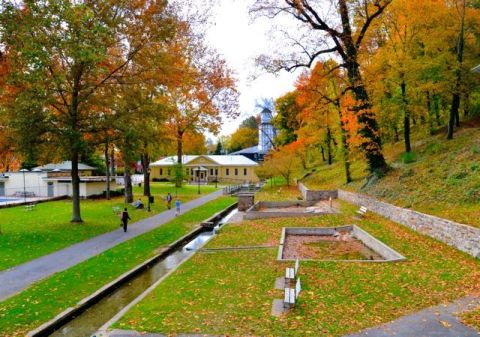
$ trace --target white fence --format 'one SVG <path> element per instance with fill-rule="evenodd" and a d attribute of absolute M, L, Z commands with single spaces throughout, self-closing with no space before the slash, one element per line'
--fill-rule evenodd
<path fill-rule="evenodd" d="M 144 183 L 144 175 L 140 174 L 135 174 L 131 176 L 132 184 L 132 185 Z M 117 184 L 123 186 L 125 185 L 124 177 L 118 176 L 115 179 Z"/>

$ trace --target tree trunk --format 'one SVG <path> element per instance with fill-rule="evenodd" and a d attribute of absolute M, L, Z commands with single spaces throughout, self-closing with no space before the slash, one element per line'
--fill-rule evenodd
<path fill-rule="evenodd" d="M 111 160 L 110 164 L 111 168 L 111 174 L 112 176 L 116 176 L 116 171 L 115 164 L 116 166 L 115 157 L 115 146 L 112 146 L 111 154 L 110 156 Z"/>
<path fill-rule="evenodd" d="M 408 103 L 406 95 L 406 84 L 403 80 L 401 84 L 402 100 L 402 104 L 404 112 L 404 136 L 405 148 L 405 152 L 411 152 L 410 130 L 410 115 L 408 107 Z"/>
<path fill-rule="evenodd" d="M 150 196 L 151 191 L 150 190 L 150 166 L 149 168 L 150 162 L 150 157 L 147 151 L 145 149 L 142 155 L 142 163 L 144 179 L 144 187 L 143 192 L 144 196 Z"/>
<path fill-rule="evenodd" d="M 110 170 L 109 151 L 109 144 L 108 137 L 105 144 L 104 154 L 105 158 L 106 172 L 106 196 L 107 200 L 110 200 L 110 188 L 111 190 L 110 183 Z"/>
<path fill-rule="evenodd" d="M 396 143 L 400 140 L 400 139 L 398 127 L 396 123 L 393 123 L 392 126 L 394 134 L 393 140 L 395 144 Z"/>
<path fill-rule="evenodd" d="M 131 176 L 131 170 L 129 165 L 125 163 L 124 176 L 125 198 L 125 203 L 132 203 L 133 201 L 133 192 Z"/>
<path fill-rule="evenodd" d="M 326 161 L 324 147 L 322 146 L 320 146 L 321 150 L 322 160 L 324 162 Z"/>
<path fill-rule="evenodd" d="M 462 73 L 464 46 L 465 17 L 466 4 L 466 0 L 462 0 L 462 5 L 461 22 L 459 34 L 458 38 L 457 53 L 457 66 L 455 72 L 456 77 L 455 90 L 452 97 L 452 102 L 450 112 L 450 116 L 448 126 L 448 130 L 447 139 L 453 139 L 454 126 L 460 127 L 459 114 L 459 110 L 461 99 Z"/>
<path fill-rule="evenodd" d="M 78 173 L 79 173 L 78 167 L 79 161 L 79 154 L 77 149 L 73 149 L 71 155 L 71 159 L 72 165 L 71 169 L 72 189 L 72 199 L 73 209 L 71 223 L 82 223 L 83 221 L 81 217 L 80 206 L 80 189 L 79 187 L 80 181 Z"/>
<path fill-rule="evenodd" d="M 339 114 L 341 135 L 341 139 L 343 150 L 344 168 L 345 172 L 346 184 L 352 182 L 352 178 L 351 176 L 349 156 L 350 156 L 350 150 L 348 142 L 348 133 L 346 129 L 345 128 L 345 124 L 343 119 L 342 112 L 340 105 L 340 102 L 337 100 L 335 105 Z"/>
<path fill-rule="evenodd" d="M 130 161 L 124 150 L 123 152 L 124 172 L 124 178 L 125 198 L 125 203 L 132 203 L 133 201 L 133 189 L 132 185 L 131 174 Z"/>
<path fill-rule="evenodd" d="M 367 160 L 368 166 L 370 173 L 378 174 L 382 174 L 387 171 L 388 167 L 382 152 L 382 147 L 378 124 L 371 107 L 371 103 L 362 78 L 358 61 L 358 52 L 353 39 L 350 17 L 346 0 L 338 0 L 339 9 L 343 31 L 343 35 L 342 40 L 344 44 L 344 53 L 343 60 L 348 73 L 349 83 L 357 103 L 353 110 L 356 112 L 356 116 L 361 128 L 358 132 L 364 140 L 361 145 L 363 151 Z"/>
<path fill-rule="evenodd" d="M 332 154 L 332 140 L 331 131 L 329 127 L 327 125 L 327 134 L 326 138 L 327 153 L 328 165 L 332 165 L 333 161 Z"/>
<path fill-rule="evenodd" d="M 178 131 L 177 134 L 177 166 L 178 164 L 181 168 L 182 163 L 183 151 L 183 136 L 184 132 Z M 175 178 L 176 176 L 175 182 L 175 186 L 178 188 L 182 186 L 182 181 L 179 179 L 177 179 L 177 173 L 175 173 Z"/>

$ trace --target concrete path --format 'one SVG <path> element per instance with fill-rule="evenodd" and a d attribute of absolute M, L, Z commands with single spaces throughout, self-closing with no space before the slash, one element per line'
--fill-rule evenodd
<path fill-rule="evenodd" d="M 49 276 L 53 274 L 67 269 L 73 266 L 105 251 L 121 243 L 152 230 L 170 221 L 175 218 L 175 210 L 173 209 L 158 214 L 149 218 L 136 222 L 133 226 L 129 226 L 127 233 L 124 233 L 122 228 L 106 233 L 85 241 L 70 246 L 61 250 L 28 262 L 4 271 L 0 272 L 0 301 L 1 301 L 19 292 L 33 283 Z M 222 189 L 186 203 L 181 206 L 181 213 L 187 212 L 210 201 L 215 199 L 222 195 Z"/>
<path fill-rule="evenodd" d="M 474 309 L 480 304 L 480 298 L 466 297 L 450 304 L 437 306 L 426 309 L 413 314 L 402 317 L 396 320 L 374 328 L 367 329 L 358 333 L 352 334 L 344 337 L 445 337 L 480 337 L 480 332 L 468 327 L 461 322 L 457 316 L 458 313 Z"/>

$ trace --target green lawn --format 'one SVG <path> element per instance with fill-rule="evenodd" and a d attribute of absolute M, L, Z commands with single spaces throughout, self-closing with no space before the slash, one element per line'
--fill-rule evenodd
<path fill-rule="evenodd" d="M 38 204 L 35 210 L 27 212 L 23 206 L 0 209 L 0 271 L 52 252 L 103 233 L 117 229 L 120 223 L 119 217 L 112 212 L 112 206 L 124 207 L 123 197 L 117 197 L 110 200 L 82 200 L 81 208 L 84 224 L 71 224 L 69 221 L 71 217 L 71 200 L 56 201 Z M 135 210 L 129 205 L 129 212 L 133 222 L 153 215 L 166 209 L 166 205 L 162 198 L 169 192 L 175 195 L 175 187 L 169 183 L 152 183 L 152 193 L 157 201 L 152 206 L 152 212 L 148 214 L 147 210 Z M 196 186 L 185 185 L 177 191 L 181 201 L 185 202 L 199 197 Z M 134 191 L 136 200 L 141 197 L 146 205 L 146 197 L 142 196 L 143 189 L 135 187 Z M 215 190 L 214 186 L 202 186 L 202 196 Z"/>
<path fill-rule="evenodd" d="M 150 232 L 130 240 L 67 270 L 56 274 L 45 280 L 41 281 L 17 295 L 0 303 L 0 337 L 16 337 L 23 336 L 30 330 L 51 319 L 67 308 L 75 305 L 78 301 L 94 292 L 105 284 L 111 281 L 156 253 L 160 247 L 167 245 L 178 239 L 190 231 L 203 220 L 233 203 L 234 199 L 230 197 L 221 197 L 189 212 L 181 215 L 174 220 Z"/>
<path fill-rule="evenodd" d="M 270 313 L 273 299 L 282 297 L 284 292 L 273 289 L 275 278 L 283 276 L 285 267 L 292 264 L 276 261 L 277 248 L 265 249 L 198 253 L 161 284 L 146 298 L 128 312 L 114 327 L 118 328 L 169 334 L 186 333 L 239 336 L 249 335 L 288 336 L 340 336 L 385 322 L 426 307 L 453 300 L 480 289 L 480 262 L 459 251 L 378 216 L 370 214 L 363 220 L 355 222 L 370 233 L 407 257 L 407 262 L 381 264 L 338 262 L 301 262 L 300 272 L 303 288 L 297 307 L 287 315 L 274 319 Z M 332 226 L 352 223 L 356 207 L 342 203 L 342 209 L 346 215 L 332 215 L 320 217 L 257 220 L 228 225 L 209 243 L 208 247 L 248 246 L 278 244 L 282 226 Z"/>

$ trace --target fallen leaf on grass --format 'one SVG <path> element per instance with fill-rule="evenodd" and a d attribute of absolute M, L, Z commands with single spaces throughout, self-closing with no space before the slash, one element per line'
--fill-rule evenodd
<path fill-rule="evenodd" d="M 452 326 L 449 322 L 445 321 L 439 321 L 442 325 L 442 326 L 446 328 L 450 328 Z"/>

